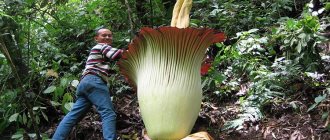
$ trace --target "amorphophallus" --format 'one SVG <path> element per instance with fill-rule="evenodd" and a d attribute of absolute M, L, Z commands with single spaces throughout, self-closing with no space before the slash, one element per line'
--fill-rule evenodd
<path fill-rule="evenodd" d="M 188 27 L 189 23 L 189 13 L 191 6 L 192 0 L 178 0 L 173 11 L 173 15 L 171 27 L 149 28 L 142 28 L 138 36 L 136 36 L 128 47 L 127 51 L 123 53 L 123 57 L 119 62 L 119 67 L 122 74 L 126 76 L 129 81 L 135 88 L 137 92 L 138 100 L 142 118 L 146 128 L 149 137 L 154 140 L 161 139 L 180 139 L 190 134 L 200 111 L 202 96 L 201 76 L 200 74 L 201 64 L 207 48 L 213 43 L 222 41 L 226 38 L 223 33 L 215 33 L 214 30 L 205 28 L 200 29 Z"/>

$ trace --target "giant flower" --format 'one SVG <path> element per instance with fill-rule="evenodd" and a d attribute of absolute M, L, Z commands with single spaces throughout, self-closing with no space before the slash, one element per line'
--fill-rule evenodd
<path fill-rule="evenodd" d="M 215 42 L 222 42 L 225 38 L 224 33 L 215 33 L 213 29 L 204 28 L 198 29 L 185 27 L 187 23 L 180 21 L 180 17 L 184 17 L 183 19 L 187 20 L 185 15 L 178 15 L 179 18 L 172 18 L 172 26 L 174 27 L 146 28 L 142 28 L 140 32 L 131 43 L 119 63 L 120 70 L 127 78 L 131 84 L 137 90 L 138 101 L 143 121 L 149 136 L 154 140 L 159 139 L 180 139 L 190 134 L 197 118 L 200 110 L 202 98 L 202 91 L 200 70 L 202 61 L 205 55 L 206 49 Z M 176 6 L 181 2 L 181 9 L 190 9 L 192 0 L 178 0 Z M 175 13 L 180 13 L 179 8 L 174 8 L 173 17 Z M 180 28 L 176 27 L 176 24 L 180 25 Z M 182 6 L 190 6 L 185 8 L 182 8 Z M 174 24 L 173 20 L 177 20 Z"/>

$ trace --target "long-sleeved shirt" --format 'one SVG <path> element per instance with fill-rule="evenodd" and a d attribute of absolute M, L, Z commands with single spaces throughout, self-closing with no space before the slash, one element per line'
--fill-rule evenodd
<path fill-rule="evenodd" d="M 121 55 L 122 51 L 122 50 L 114 48 L 106 44 L 100 43 L 99 43 L 92 48 L 86 62 L 85 68 L 82 75 L 83 77 L 88 74 L 93 73 L 91 74 L 96 74 L 101 77 L 106 81 L 107 80 L 103 78 L 110 76 L 110 68 L 109 64 L 111 60 L 115 59 Z"/>

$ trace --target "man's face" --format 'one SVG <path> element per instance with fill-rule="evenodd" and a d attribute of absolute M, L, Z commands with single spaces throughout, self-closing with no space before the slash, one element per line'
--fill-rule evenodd
<path fill-rule="evenodd" d="M 96 42 L 99 43 L 104 43 L 110 45 L 112 44 L 112 38 L 113 40 L 112 33 L 110 30 L 106 29 L 100 29 L 98 32 L 98 33 L 95 37 Z"/>

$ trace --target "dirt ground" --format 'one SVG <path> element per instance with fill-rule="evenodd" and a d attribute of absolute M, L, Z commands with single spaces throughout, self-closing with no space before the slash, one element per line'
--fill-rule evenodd
<path fill-rule="evenodd" d="M 283 109 L 284 107 L 277 107 L 273 112 L 269 112 L 265 115 L 264 119 L 255 123 L 251 123 L 247 122 L 242 129 L 238 130 L 231 129 L 227 130 L 222 130 L 225 121 L 231 120 L 235 118 L 239 112 L 239 106 L 231 101 L 223 102 L 220 104 L 216 101 L 204 101 L 202 104 L 202 108 L 199 116 L 191 133 L 202 131 L 206 131 L 216 140 L 236 140 L 240 139 L 253 140 L 326 140 L 330 139 L 329 129 L 324 126 L 328 126 L 329 119 L 320 119 L 322 118 L 321 114 L 313 113 L 318 111 L 307 113 L 307 105 L 300 105 L 300 111 L 296 111 L 289 109 Z M 142 132 L 144 129 L 143 123 L 139 111 L 136 95 L 132 94 L 127 94 L 125 95 L 114 97 L 114 102 L 117 113 L 117 128 L 118 140 L 143 140 Z M 100 117 L 93 108 L 72 131 L 69 138 L 71 140 L 102 140 L 101 123 Z M 46 133 L 52 135 L 57 124 L 55 123 L 47 129 Z"/>

